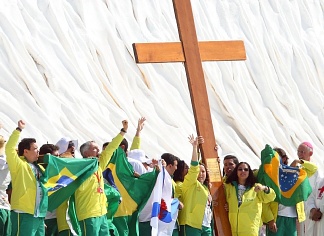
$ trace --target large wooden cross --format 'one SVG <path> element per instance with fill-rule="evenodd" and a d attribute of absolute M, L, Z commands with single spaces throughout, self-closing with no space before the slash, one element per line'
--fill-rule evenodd
<path fill-rule="evenodd" d="M 246 60 L 245 50 L 243 41 L 226 41 L 198 42 L 196 32 L 190 0 L 173 0 L 174 9 L 180 38 L 181 42 L 163 43 L 135 43 L 133 46 L 135 57 L 137 63 L 154 63 L 177 62 L 184 62 L 192 104 L 193 111 L 195 119 L 197 134 L 203 136 L 205 141 L 201 148 L 202 158 L 208 169 L 212 185 L 210 189 L 214 205 L 213 211 L 218 235 L 231 236 L 231 229 L 228 219 L 228 215 L 224 207 L 226 201 L 217 154 L 214 149 L 216 143 L 213 128 L 209 105 L 207 92 L 202 65 L 202 61 L 217 61 Z"/>

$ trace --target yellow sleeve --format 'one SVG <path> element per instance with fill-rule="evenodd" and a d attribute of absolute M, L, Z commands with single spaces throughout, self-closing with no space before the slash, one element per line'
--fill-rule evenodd
<path fill-rule="evenodd" d="M 269 221 L 274 220 L 276 221 L 278 210 L 278 203 L 276 202 L 271 202 L 267 203 L 263 203 L 262 206 L 262 220 L 264 223 L 268 223 Z"/>
<path fill-rule="evenodd" d="M 99 165 L 103 171 L 105 170 L 111 158 L 111 157 L 116 149 L 118 148 L 124 137 L 120 134 L 118 134 L 108 145 L 105 149 L 100 156 L 99 161 Z"/>
<path fill-rule="evenodd" d="M 306 171 L 308 177 L 311 177 L 317 170 L 318 169 L 316 165 L 308 161 L 303 161 L 302 165 L 301 163 L 301 168 Z"/>
<path fill-rule="evenodd" d="M 9 168 L 12 173 L 19 169 L 20 165 L 22 161 L 19 157 L 17 152 L 16 149 L 17 144 L 20 136 L 20 132 L 18 130 L 14 130 L 9 138 L 5 148 L 6 158 Z"/>
<path fill-rule="evenodd" d="M 139 149 L 140 149 L 141 140 L 140 137 L 136 136 L 134 136 L 130 149 L 130 150 Z"/>
<path fill-rule="evenodd" d="M 275 200 L 276 196 L 276 194 L 272 188 L 271 187 L 267 187 L 269 188 L 269 192 L 267 193 L 263 191 L 261 191 L 257 192 L 257 196 L 262 203 L 269 203 Z"/>
<path fill-rule="evenodd" d="M 191 161 L 191 165 L 186 176 L 185 177 L 184 181 L 182 185 L 182 191 L 185 192 L 191 185 L 196 184 L 198 175 L 199 175 L 200 167 L 198 162 Z"/>

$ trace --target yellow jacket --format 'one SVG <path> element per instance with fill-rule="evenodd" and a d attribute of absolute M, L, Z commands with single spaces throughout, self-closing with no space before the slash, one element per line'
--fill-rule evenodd
<path fill-rule="evenodd" d="M 22 211 L 26 213 L 34 215 L 35 213 L 35 209 L 37 181 L 34 173 L 30 165 L 23 156 L 19 157 L 17 153 L 16 148 L 20 136 L 20 132 L 15 129 L 9 138 L 5 150 L 7 158 L 7 161 L 11 175 L 12 181 L 11 209 L 14 210 Z M 43 192 L 41 201 L 39 207 L 40 212 L 38 217 L 45 217 L 46 215 L 48 203 L 47 191 L 45 189 L 42 182 L 41 187 Z M 44 170 L 43 167 L 39 166 L 42 171 Z"/>
<path fill-rule="evenodd" d="M 102 173 L 106 168 L 114 151 L 118 148 L 120 144 L 123 139 L 122 135 L 118 134 L 101 154 L 99 160 L 99 166 L 96 172 L 83 182 L 81 186 L 76 190 L 75 195 L 76 212 L 79 221 L 89 218 L 94 217 L 99 217 L 105 215 L 107 212 L 107 199 L 104 192 L 104 183 Z M 102 192 L 98 191 L 100 188 Z"/>
<path fill-rule="evenodd" d="M 200 167 L 198 162 L 191 161 L 191 165 L 182 185 L 182 190 L 181 199 L 185 207 L 180 211 L 179 210 L 179 215 L 178 219 L 180 225 L 188 225 L 192 227 L 197 229 L 201 229 L 207 201 L 209 193 L 208 188 L 202 184 L 197 180 L 200 171 Z"/>
<path fill-rule="evenodd" d="M 228 204 L 229 210 L 228 214 L 232 232 L 232 235 L 245 236 L 258 236 L 259 229 L 261 220 L 262 207 L 262 203 L 272 202 L 275 199 L 276 195 L 273 189 L 269 188 L 270 192 L 266 193 L 263 191 L 255 192 L 253 187 L 248 189 L 247 188 L 242 197 L 242 202 L 239 208 L 238 203 L 237 195 L 238 191 L 237 188 L 237 184 L 234 180 L 233 184 L 225 184 L 226 195 L 226 199 Z"/>
<path fill-rule="evenodd" d="M 174 191 L 174 198 L 178 198 L 180 202 L 181 201 L 182 203 L 182 195 L 181 197 L 182 193 L 182 186 L 183 182 L 179 181 L 178 180 L 175 184 Z"/>
<path fill-rule="evenodd" d="M 68 230 L 70 229 L 68 224 L 66 220 L 66 214 L 68 206 L 68 200 L 65 200 L 57 209 L 57 217 L 58 231 L 60 232 L 64 230 Z M 140 137 L 135 136 L 133 139 L 132 144 L 130 150 L 135 149 L 139 149 L 141 140 L 140 141 Z M 103 170 L 104 170 L 107 168 L 105 167 Z"/>

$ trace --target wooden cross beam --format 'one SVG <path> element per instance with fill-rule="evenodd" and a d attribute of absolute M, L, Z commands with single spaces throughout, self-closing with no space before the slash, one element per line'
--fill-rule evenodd
<path fill-rule="evenodd" d="M 193 111 L 195 119 L 197 134 L 203 136 L 205 141 L 201 148 L 202 158 L 208 169 L 212 185 L 210 189 L 213 200 L 214 206 L 213 210 L 215 222 L 215 228 L 220 236 L 231 236 L 231 229 L 228 219 L 228 215 L 224 207 L 226 201 L 217 154 L 214 149 L 216 143 L 213 128 L 207 92 L 202 65 L 202 61 L 217 61 L 246 60 L 245 50 L 243 41 L 198 42 L 196 32 L 190 0 L 173 0 L 174 9 L 180 38 L 181 42 L 171 43 L 135 43 L 133 46 L 135 57 L 137 63 L 154 63 L 177 62 L 184 62 L 192 104 Z"/>

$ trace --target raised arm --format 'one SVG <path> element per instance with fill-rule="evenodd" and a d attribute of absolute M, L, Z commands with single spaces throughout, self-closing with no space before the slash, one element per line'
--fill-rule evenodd
<path fill-rule="evenodd" d="M 195 138 L 193 137 L 195 136 L 191 135 L 188 138 L 190 143 L 192 144 L 193 148 L 192 157 L 191 161 L 195 161 L 198 162 L 198 145 L 203 144 L 204 142 L 204 140 L 202 136 L 199 136 Z"/>
<path fill-rule="evenodd" d="M 182 187 L 183 191 L 187 191 L 186 190 L 190 185 L 195 184 L 196 184 L 200 169 L 198 159 L 198 145 L 203 143 L 204 142 L 203 137 L 200 136 L 196 138 L 195 139 L 193 135 L 190 135 L 188 138 L 190 143 L 192 144 L 192 157 L 190 167 L 188 171 L 188 173 L 185 177 Z"/>
<path fill-rule="evenodd" d="M 5 152 L 7 157 L 7 162 L 9 166 L 9 168 L 11 172 L 15 172 L 19 167 L 19 163 L 20 165 L 21 161 L 17 153 L 16 148 L 20 136 L 20 132 L 25 128 L 25 122 L 22 120 L 20 120 L 19 119 L 17 128 L 14 130 L 9 138 L 5 148 Z"/>
<path fill-rule="evenodd" d="M 105 150 L 101 153 L 99 164 L 103 171 L 104 170 L 105 170 L 111 157 L 116 149 L 118 148 L 124 137 L 124 136 L 128 129 L 128 122 L 127 120 L 123 120 L 122 123 L 123 127 L 120 132 L 108 145 Z"/>
<path fill-rule="evenodd" d="M 138 121 L 138 123 L 135 136 L 134 137 L 131 145 L 130 150 L 139 149 L 140 149 L 140 140 L 141 142 L 140 135 L 141 131 L 143 130 L 146 119 L 145 117 L 141 117 Z"/>

